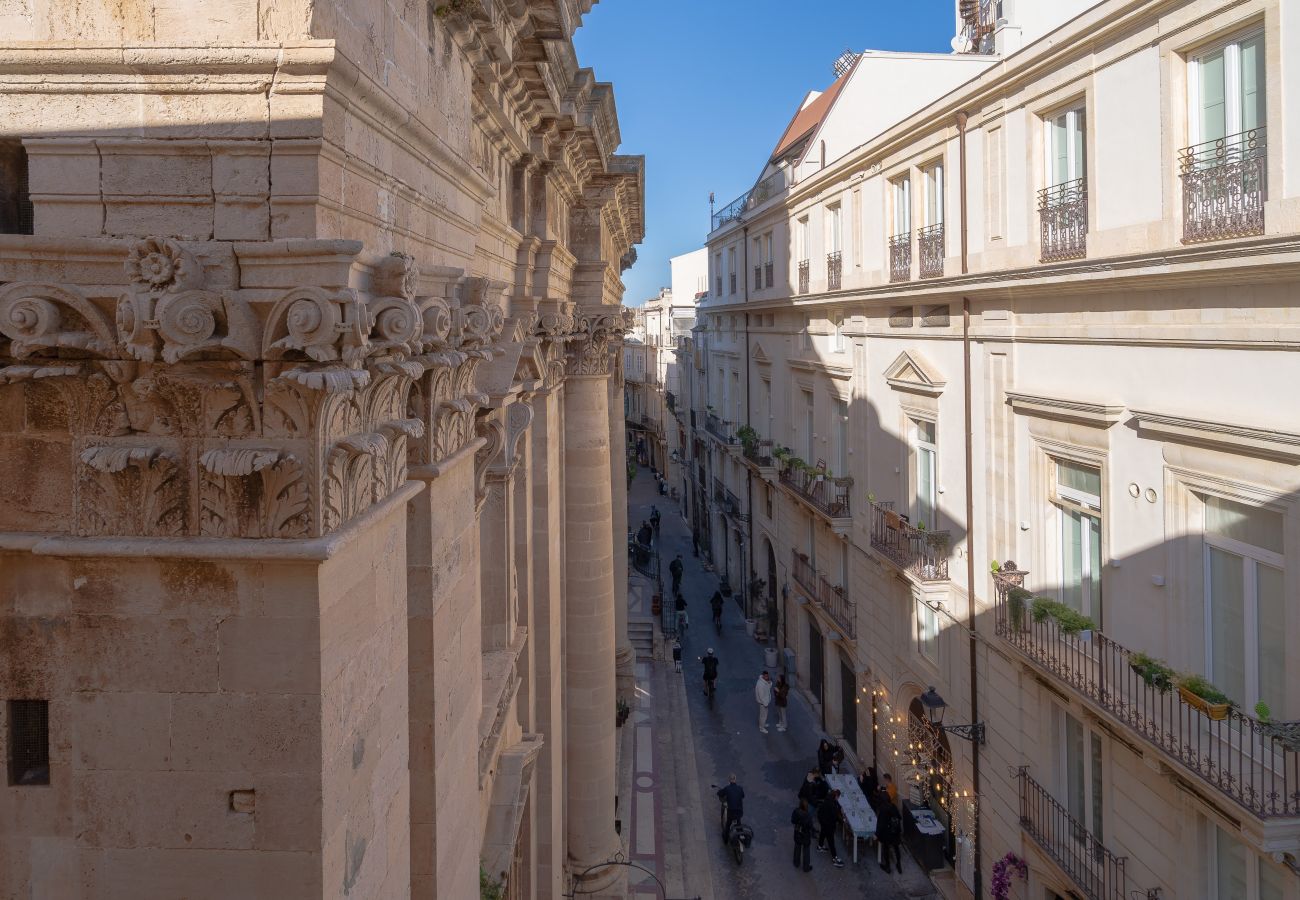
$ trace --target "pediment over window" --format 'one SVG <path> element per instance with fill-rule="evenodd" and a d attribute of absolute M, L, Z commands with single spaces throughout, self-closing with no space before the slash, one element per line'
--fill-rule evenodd
<path fill-rule="evenodd" d="M 751 354 L 751 358 L 755 363 L 762 364 L 770 364 L 770 359 L 764 351 L 761 344 L 755 343 Z"/>
<path fill-rule="evenodd" d="M 885 378 L 894 389 L 934 396 L 941 394 L 946 385 L 946 380 L 918 351 L 905 351 L 885 370 Z"/>

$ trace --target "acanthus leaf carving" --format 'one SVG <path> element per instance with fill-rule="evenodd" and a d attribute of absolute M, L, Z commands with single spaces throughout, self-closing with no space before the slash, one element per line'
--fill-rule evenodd
<path fill-rule="evenodd" d="M 187 495 L 184 475 L 174 452 L 155 446 L 121 445 L 95 445 L 84 448 L 78 456 L 80 474 L 78 478 L 77 521 L 78 533 L 87 536 L 114 535 L 176 536 L 188 534 Z"/>
<path fill-rule="evenodd" d="M 298 538 L 310 535 L 310 495 L 301 464 L 295 455 L 277 448 L 241 447 L 212 449 L 202 454 L 199 461 L 201 473 L 200 500 L 200 533 L 208 536 L 233 537 Z"/>

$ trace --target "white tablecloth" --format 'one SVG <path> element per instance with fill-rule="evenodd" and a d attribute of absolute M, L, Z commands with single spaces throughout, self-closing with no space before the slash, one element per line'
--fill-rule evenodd
<path fill-rule="evenodd" d="M 842 792 L 839 801 L 844 815 L 856 837 L 864 839 L 874 837 L 877 825 L 876 815 L 868 803 L 855 777 L 848 774 L 832 774 L 824 776 L 829 788 Z"/>

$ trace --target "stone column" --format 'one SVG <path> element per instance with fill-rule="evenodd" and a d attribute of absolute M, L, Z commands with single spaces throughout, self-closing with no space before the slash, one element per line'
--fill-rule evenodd
<path fill-rule="evenodd" d="M 608 338 L 597 319 L 587 324 L 586 334 L 580 332 L 571 358 L 564 396 L 565 604 L 566 739 L 568 806 L 566 810 L 570 869 L 574 875 L 611 858 L 622 846 L 614 827 L 616 786 L 615 668 L 616 632 L 614 567 L 611 520 L 613 499 L 610 480 L 609 379 L 610 372 Z M 597 869 L 578 884 L 578 892 L 603 897 L 623 897 L 625 876 L 621 866 Z"/>
<path fill-rule="evenodd" d="M 625 549 L 628 526 L 626 439 L 623 408 L 624 390 L 621 343 L 614 348 L 614 377 L 610 380 L 609 401 L 610 462 L 612 493 L 611 517 L 612 521 L 614 571 L 617 689 L 631 701 L 630 694 L 634 685 L 635 652 L 630 643 L 627 624 L 628 614 L 628 563 Z"/>

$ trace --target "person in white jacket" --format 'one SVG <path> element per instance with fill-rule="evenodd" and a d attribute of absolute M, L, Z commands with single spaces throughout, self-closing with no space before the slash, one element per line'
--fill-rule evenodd
<path fill-rule="evenodd" d="M 758 721 L 760 733 L 769 734 L 766 724 L 770 705 L 773 698 L 773 686 L 769 673 L 764 670 L 755 685 L 755 695 L 758 706 Z"/>

